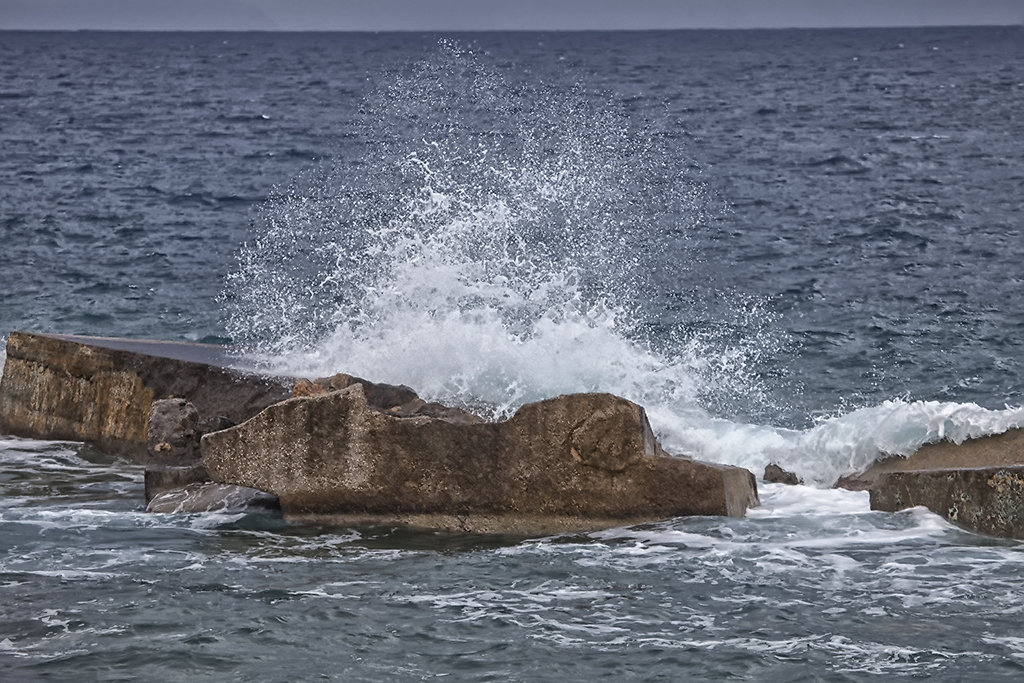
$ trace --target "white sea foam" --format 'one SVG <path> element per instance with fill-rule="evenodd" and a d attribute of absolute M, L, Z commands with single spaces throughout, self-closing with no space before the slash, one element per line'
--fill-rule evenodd
<path fill-rule="evenodd" d="M 946 439 L 955 443 L 1024 426 L 1024 408 L 986 409 L 974 404 L 921 401 L 892 400 L 824 420 L 806 430 L 793 430 L 760 425 L 740 424 L 726 420 L 696 415 L 691 411 L 674 417 L 670 411 L 655 414 L 667 447 L 713 461 L 741 465 L 759 473 L 769 463 L 774 462 L 802 477 L 809 484 L 829 486 L 840 476 L 861 471 L 881 456 L 909 456 L 924 444 Z"/>
<path fill-rule="evenodd" d="M 95 580 L 104 581 L 124 578 L 127 574 L 114 572 L 104 572 L 88 570 L 75 570 L 63 569 L 61 570 L 40 570 L 28 571 L 22 570 L 22 573 L 44 577 L 56 577 L 66 581 L 85 580 Z"/>
<path fill-rule="evenodd" d="M 748 516 L 752 519 L 769 519 L 791 517 L 799 517 L 803 518 L 826 515 L 862 515 L 870 512 L 869 495 L 867 491 L 848 491 L 844 489 L 824 489 L 801 485 L 789 485 L 760 482 L 757 486 L 761 505 L 748 511 Z"/>
<path fill-rule="evenodd" d="M 34 453 L 46 451 L 50 451 L 65 452 L 69 458 L 78 458 L 70 448 L 71 444 L 65 441 L 51 441 L 25 438 L 21 437 L 6 436 L 0 439 L 0 449 L 7 453 L 18 452 Z"/>

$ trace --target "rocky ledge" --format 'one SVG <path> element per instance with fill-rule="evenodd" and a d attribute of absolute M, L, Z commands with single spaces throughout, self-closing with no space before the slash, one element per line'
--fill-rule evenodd
<path fill-rule="evenodd" d="M 1024 429 L 1012 429 L 1004 433 L 967 440 L 959 444 L 946 441 L 924 445 L 908 458 L 894 457 L 879 461 L 860 474 L 839 480 L 837 486 L 858 490 L 869 490 L 872 510 L 895 511 L 920 505 L 969 530 L 990 535 L 1024 539 Z"/>
<path fill-rule="evenodd" d="M 419 415 L 404 417 L 369 402 L 366 388 L 358 382 L 338 391 L 296 398 L 273 405 L 242 425 L 205 435 L 202 439 L 202 460 L 212 479 L 275 493 L 286 516 L 352 522 L 397 523 L 459 531 L 534 534 L 598 528 L 687 515 L 743 515 L 748 506 L 757 504 L 756 481 L 748 470 L 668 456 L 660 449 L 642 407 L 610 394 L 576 394 L 525 405 L 511 419 L 498 423 L 466 420 L 464 415 L 434 417 Z"/>
<path fill-rule="evenodd" d="M 146 465 L 146 497 L 152 511 L 184 512 L 215 509 L 222 506 L 279 507 L 288 518 L 312 518 L 351 524 L 400 524 L 446 530 L 534 535 L 601 528 L 687 515 L 741 515 L 758 502 L 755 477 L 747 470 L 666 455 L 657 442 L 642 407 L 610 394 L 578 394 L 525 405 L 509 420 L 493 424 L 462 410 L 424 401 L 409 387 L 378 384 L 344 374 L 312 381 L 260 376 L 231 368 L 228 350 L 216 346 L 13 332 L 9 337 L 4 375 L 0 385 L 0 431 L 34 438 L 84 441 Z"/>
<path fill-rule="evenodd" d="M 892 512 L 920 505 L 967 529 L 988 535 L 1024 539 L 1024 466 L 994 467 L 897 471 L 886 474 L 870 492 L 871 509 Z"/>
<path fill-rule="evenodd" d="M 191 402 L 201 415 L 238 423 L 290 395 L 293 381 L 285 378 L 269 378 L 231 368 L 229 351 L 222 346 L 182 343 L 13 332 L 9 335 L 0 393 L 0 432 L 32 438 L 89 442 L 101 450 L 142 463 L 148 462 L 147 429 L 153 401 L 175 397 Z"/>
<path fill-rule="evenodd" d="M 855 475 L 841 478 L 835 486 L 852 490 L 870 490 L 878 486 L 889 473 L 925 470 L 942 470 L 985 467 L 998 467 L 1024 465 L 1024 429 L 1011 429 L 1004 433 L 970 439 L 957 443 L 946 441 L 925 444 L 908 457 L 893 456 L 878 460 L 864 471 Z"/>

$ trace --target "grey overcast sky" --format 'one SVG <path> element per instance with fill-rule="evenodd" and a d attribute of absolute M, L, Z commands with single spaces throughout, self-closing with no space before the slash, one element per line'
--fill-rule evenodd
<path fill-rule="evenodd" d="M 1024 24 L 1024 0 L 333 0 L 0 0 L 0 29 L 215 30 L 447 30 L 719 28 Z"/>

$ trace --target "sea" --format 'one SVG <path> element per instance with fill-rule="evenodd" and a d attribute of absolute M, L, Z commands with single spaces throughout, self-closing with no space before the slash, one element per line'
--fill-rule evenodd
<path fill-rule="evenodd" d="M 742 518 L 682 518 L 597 532 L 529 539 L 291 523 L 272 513 L 147 514 L 140 467 L 80 444 L 0 436 L 0 680 L 73 680 L 861 681 L 900 677 L 956 681 L 1024 678 L 1024 548 L 1018 541 L 977 536 L 920 507 L 892 513 L 870 511 L 867 493 L 832 489 L 837 477 L 941 439 L 959 441 L 1024 426 L 1024 27 L 890 29 L 521 33 L 208 33 L 0 32 L 0 335 L 16 330 L 221 343 L 236 348 L 239 366 L 305 378 L 346 372 L 414 388 L 422 395 L 503 420 L 526 402 L 570 392 L 608 391 L 641 403 L 668 452 L 747 467 L 759 477 L 772 461 L 802 477 L 802 486 L 758 482 L 761 504 Z"/>

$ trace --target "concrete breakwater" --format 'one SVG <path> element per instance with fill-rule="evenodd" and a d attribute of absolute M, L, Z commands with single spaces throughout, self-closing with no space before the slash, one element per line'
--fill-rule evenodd
<path fill-rule="evenodd" d="M 293 381 L 286 378 L 272 378 L 233 369 L 228 349 L 214 345 L 14 332 L 8 336 L 6 361 L 0 387 L 0 432 L 32 438 L 89 442 L 101 450 L 144 464 L 147 459 L 147 432 L 150 410 L 155 400 L 177 397 L 187 399 L 207 419 L 222 416 L 233 423 L 242 422 L 269 405 L 289 397 Z"/>
<path fill-rule="evenodd" d="M 607 527 L 686 515 L 741 515 L 758 502 L 755 478 L 747 470 L 668 455 L 658 444 L 641 406 L 608 394 L 576 394 L 525 405 L 509 420 L 494 424 L 462 410 L 424 401 L 409 387 L 379 384 L 345 374 L 314 380 L 266 376 L 234 367 L 228 348 L 210 345 L 11 332 L 0 390 L 0 432 L 41 439 L 82 441 L 146 466 L 146 501 L 152 511 L 194 511 L 233 505 L 279 506 L 287 517 L 324 519 L 349 524 L 397 524 L 469 532 L 504 532 L 530 535 Z M 920 505 L 974 532 L 1024 539 L 1024 430 L 967 440 L 927 444 L 909 457 L 882 458 L 864 472 L 840 480 L 839 486 L 870 491 L 872 509 L 892 511 Z"/>
<path fill-rule="evenodd" d="M 147 493 L 151 509 L 189 511 L 191 500 L 215 508 L 218 496 L 239 498 L 237 485 L 277 496 L 286 517 L 316 516 L 346 523 L 392 523 L 467 532 L 503 532 L 528 535 L 609 527 L 686 515 L 741 515 L 758 502 L 755 478 L 748 470 L 667 455 L 656 440 L 641 406 L 608 394 L 576 394 L 525 405 L 508 421 L 490 424 L 464 411 L 424 402 L 410 388 L 376 384 L 346 375 L 315 381 L 263 376 L 233 368 L 228 350 L 216 346 L 13 332 L 9 337 L 4 377 L 0 384 L 0 431 L 34 438 L 84 441 L 147 466 Z"/>

